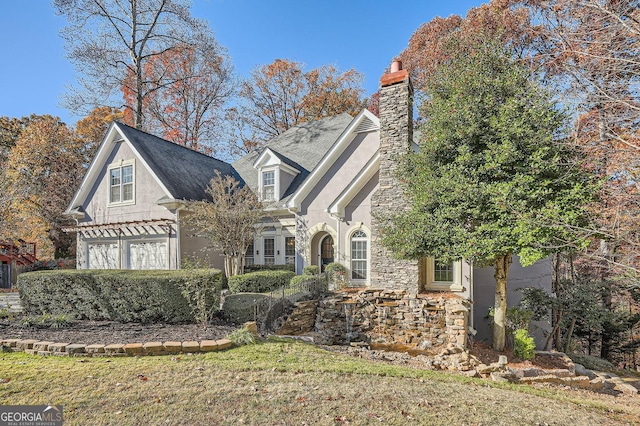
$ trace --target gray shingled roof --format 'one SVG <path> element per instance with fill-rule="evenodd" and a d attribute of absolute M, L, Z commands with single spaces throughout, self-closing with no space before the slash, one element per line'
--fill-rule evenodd
<path fill-rule="evenodd" d="M 298 125 L 289 129 L 285 132 L 268 142 L 266 146 L 276 153 L 279 158 L 285 158 L 287 164 L 291 165 L 301 172 L 291 184 L 285 193 L 283 199 L 292 194 L 326 154 L 353 119 L 349 114 L 344 113 L 340 115 Z M 258 171 L 252 166 L 263 151 L 254 151 L 231 164 L 241 177 L 254 191 L 258 191 Z"/>
<path fill-rule="evenodd" d="M 121 131 L 136 149 L 169 191 L 174 199 L 195 200 L 201 200 L 210 198 L 205 191 L 210 181 L 214 176 L 214 171 L 218 170 L 224 175 L 232 175 L 235 179 L 241 180 L 231 165 L 223 161 L 208 156 L 131 127 L 121 123 L 115 123 Z"/>

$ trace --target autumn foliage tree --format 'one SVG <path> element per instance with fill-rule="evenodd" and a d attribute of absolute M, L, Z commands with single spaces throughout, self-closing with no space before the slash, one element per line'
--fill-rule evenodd
<path fill-rule="evenodd" d="M 4 171 L 5 186 L 2 190 L 11 196 L 9 208 L 12 218 L 14 234 L 20 233 L 23 239 L 31 241 L 42 241 L 42 234 L 46 235 L 46 239 L 41 246 L 49 256 L 66 257 L 74 253 L 74 235 L 63 233 L 63 228 L 72 224 L 69 218 L 62 215 L 80 182 L 85 171 L 84 167 L 88 162 L 84 142 L 75 136 L 74 132 L 56 117 L 46 116 L 32 116 L 29 123 L 21 133 L 10 152 Z"/>
<path fill-rule="evenodd" d="M 85 144 L 84 149 L 84 157 L 90 160 L 95 156 L 98 147 L 104 137 L 107 130 L 113 121 L 121 121 L 124 117 L 124 113 L 117 108 L 106 106 L 101 106 L 93 109 L 88 115 L 77 122 L 75 128 L 75 135 Z"/>
<path fill-rule="evenodd" d="M 637 218 L 640 213 L 640 179 L 638 165 L 640 153 L 640 60 L 640 4 L 637 0 L 613 1 L 585 0 L 532 0 L 521 2 L 529 8 L 539 25 L 538 30 L 543 41 L 539 47 L 542 64 L 548 76 L 556 80 L 562 88 L 565 102 L 576 107 L 575 139 L 587 149 L 593 171 L 606 181 L 601 196 L 601 202 L 594 206 L 594 215 L 598 216 L 602 238 L 598 240 L 589 254 L 595 259 L 610 263 L 611 273 L 640 276 L 640 237 L 637 230 Z"/>
<path fill-rule="evenodd" d="M 69 24 L 61 33 L 65 40 L 69 58 L 75 65 L 81 75 L 78 79 L 78 85 L 66 98 L 67 105 L 74 111 L 81 111 L 106 104 L 113 105 L 123 86 L 129 91 L 133 102 L 122 107 L 131 109 L 132 124 L 137 128 L 148 129 L 146 122 L 150 113 L 145 109 L 147 99 L 164 85 L 177 81 L 175 76 L 171 77 L 162 73 L 151 75 L 146 72 L 146 64 L 155 58 L 175 49 L 181 49 L 184 45 L 197 46 L 204 51 L 217 45 L 206 23 L 191 16 L 188 0 L 54 0 L 54 7 L 57 13 L 66 17 Z"/>
<path fill-rule="evenodd" d="M 224 130 L 224 106 L 235 93 L 236 83 L 231 62 L 225 49 L 212 41 L 205 49 L 192 45 L 180 45 L 150 59 L 145 65 L 144 72 L 150 81 L 150 92 L 144 102 L 144 107 L 148 114 L 148 127 L 152 128 L 164 138 L 183 146 L 208 154 L 218 154 L 229 149 L 223 142 Z M 131 72 L 123 88 L 125 103 L 132 107 L 135 103 L 135 91 L 132 90 L 134 76 Z"/>
<path fill-rule="evenodd" d="M 422 25 L 413 33 L 405 50 L 399 55 L 405 69 L 409 70 L 413 83 L 419 94 L 424 94 L 427 86 L 440 67 L 446 66 L 451 58 L 462 51 L 470 53 L 488 40 L 497 40 L 506 48 L 510 49 L 516 57 L 524 58 L 530 55 L 537 39 L 537 31 L 531 20 L 529 8 L 514 5 L 513 0 L 493 0 L 478 7 L 470 9 L 465 17 L 453 15 L 446 18 L 438 17 Z M 461 40 L 456 45 L 456 51 L 451 50 L 452 40 Z"/>
<path fill-rule="evenodd" d="M 342 73 L 338 72 L 333 66 L 324 66 L 305 72 L 301 63 L 284 59 L 276 59 L 273 63 L 254 69 L 249 79 L 242 84 L 240 91 L 240 106 L 228 116 L 235 124 L 244 151 L 249 151 L 300 123 L 343 113 L 357 114 L 367 104 L 363 98 L 362 75 L 353 69 Z"/>
<path fill-rule="evenodd" d="M 244 267 L 244 259 L 246 251 L 258 231 L 258 225 L 264 214 L 263 205 L 254 192 L 247 186 L 242 184 L 231 176 L 227 175 L 223 176 L 216 170 L 216 176 L 211 180 L 206 192 L 211 196 L 211 200 L 189 202 L 188 210 L 184 217 L 184 225 L 190 229 L 198 236 L 206 238 L 214 248 L 220 251 L 225 258 L 225 273 L 227 277 L 242 274 Z"/>

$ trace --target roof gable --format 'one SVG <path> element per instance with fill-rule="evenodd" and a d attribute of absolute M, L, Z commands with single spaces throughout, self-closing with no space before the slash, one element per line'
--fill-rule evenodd
<path fill-rule="evenodd" d="M 137 158 L 147 170 L 165 193 L 166 199 L 185 200 L 199 200 L 209 198 L 205 191 L 211 179 L 215 174 L 215 170 L 219 170 L 223 175 L 231 175 L 238 179 L 239 177 L 228 163 L 221 161 L 120 123 L 113 122 L 107 131 L 99 148 L 66 212 L 71 214 L 84 203 L 111 153 L 116 147 L 116 143 L 126 143 Z"/>
<path fill-rule="evenodd" d="M 379 121 L 377 117 L 365 108 L 360 114 L 351 120 L 351 121 L 336 141 L 325 154 L 314 169 L 301 185 L 296 190 L 289 199 L 287 203 L 287 207 L 293 210 L 297 210 L 304 199 L 338 159 L 345 150 L 354 137 L 359 133 L 378 131 L 379 127 Z"/>
<path fill-rule="evenodd" d="M 349 114 L 345 113 L 340 115 L 300 124 L 289 129 L 266 144 L 265 150 L 259 152 L 255 151 L 248 154 L 232 164 L 235 169 L 242 178 L 254 191 L 258 191 L 259 179 L 255 166 L 267 149 L 280 159 L 283 163 L 292 167 L 300 172 L 289 186 L 283 196 L 283 200 L 292 194 L 302 183 L 322 159 L 325 154 L 333 145 L 353 119 Z"/>

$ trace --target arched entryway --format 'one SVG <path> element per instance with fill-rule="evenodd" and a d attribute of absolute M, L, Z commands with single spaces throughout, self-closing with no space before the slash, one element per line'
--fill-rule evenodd
<path fill-rule="evenodd" d="M 331 235 L 327 235 L 322 238 L 320 246 L 320 265 L 321 272 L 324 272 L 326 266 L 334 261 L 334 241 Z"/>

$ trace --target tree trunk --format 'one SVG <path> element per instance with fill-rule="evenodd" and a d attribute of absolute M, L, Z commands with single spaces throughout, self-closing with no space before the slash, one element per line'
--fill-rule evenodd
<path fill-rule="evenodd" d="M 493 349 L 500 351 L 504 350 L 506 338 L 506 322 L 507 300 L 507 290 L 508 272 L 511 262 L 511 254 L 509 252 L 505 256 L 496 256 L 494 266 L 494 277 L 496 281 L 493 332 Z"/>
<path fill-rule="evenodd" d="M 566 353 L 568 353 L 570 348 L 573 332 L 576 322 L 577 319 L 574 317 L 571 322 L 567 333 L 564 351 Z"/>

